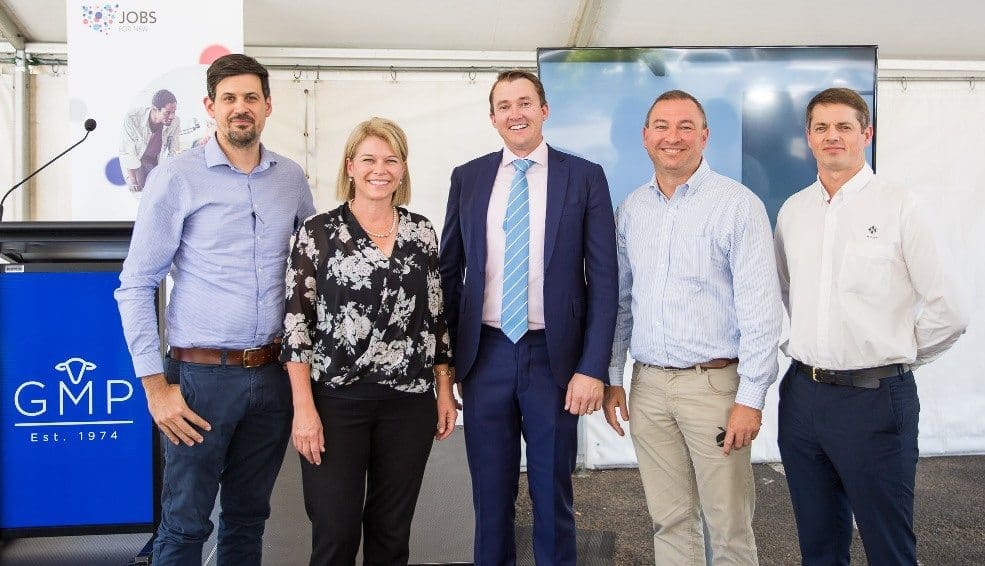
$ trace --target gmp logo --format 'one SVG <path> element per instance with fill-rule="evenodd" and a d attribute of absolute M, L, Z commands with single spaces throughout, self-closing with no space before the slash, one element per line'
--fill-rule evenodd
<path fill-rule="evenodd" d="M 115 411 L 119 413 L 120 405 L 130 400 L 134 394 L 134 387 L 130 381 L 123 379 L 94 380 L 86 377 L 97 368 L 97 364 L 79 357 L 72 357 L 54 365 L 54 369 L 65 374 L 55 385 L 36 380 L 25 381 L 15 389 L 13 399 L 15 409 L 21 416 L 29 418 L 13 425 L 19 427 L 62 426 L 92 424 L 133 424 L 133 420 L 112 420 Z"/>

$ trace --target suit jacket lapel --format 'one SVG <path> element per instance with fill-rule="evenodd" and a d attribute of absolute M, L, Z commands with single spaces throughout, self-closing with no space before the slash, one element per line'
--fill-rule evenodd
<path fill-rule="evenodd" d="M 476 252 L 476 265 L 470 267 L 472 272 L 478 275 L 484 281 L 487 258 L 487 224 L 488 208 L 499 165 L 502 161 L 502 151 L 491 154 L 488 159 L 481 162 L 476 173 L 475 186 L 475 198 L 471 214 L 471 219 L 475 228 L 472 232 L 472 242 L 473 248 Z"/>
<path fill-rule="evenodd" d="M 568 183 L 569 170 L 563 154 L 548 146 L 548 169 L 547 196 L 544 263 L 545 271 L 551 260 L 559 230 L 560 220 L 563 210 Z"/>

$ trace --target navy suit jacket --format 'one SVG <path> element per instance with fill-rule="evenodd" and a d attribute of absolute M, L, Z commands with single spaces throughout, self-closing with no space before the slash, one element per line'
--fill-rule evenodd
<path fill-rule="evenodd" d="M 549 147 L 544 262 L 544 302 L 546 339 L 551 370 L 559 386 L 565 387 L 576 371 L 608 383 L 608 366 L 611 354 L 618 300 L 618 273 L 613 210 L 605 174 L 599 165 Z M 451 338 L 453 362 L 458 380 L 466 380 L 478 353 L 485 288 L 487 211 L 493 186 L 503 156 L 501 150 L 478 158 L 453 169 L 445 222 L 441 240 L 440 265 L 445 311 Z"/>

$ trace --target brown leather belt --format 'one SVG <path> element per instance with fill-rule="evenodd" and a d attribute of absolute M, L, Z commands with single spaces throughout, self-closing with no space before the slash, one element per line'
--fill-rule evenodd
<path fill-rule="evenodd" d="M 207 348 L 186 348 L 171 346 L 168 352 L 171 358 L 178 361 L 208 365 L 218 365 L 239 366 L 247 368 L 259 367 L 277 361 L 280 353 L 281 346 L 280 342 L 275 342 L 261 346 L 240 350 L 230 350 Z"/>
<path fill-rule="evenodd" d="M 662 366 L 651 364 L 642 364 L 645 366 L 659 369 L 667 371 L 683 371 L 695 369 L 721 369 L 733 364 L 737 364 L 740 361 L 736 358 L 727 359 L 723 358 L 717 358 L 706 362 L 698 363 L 688 367 L 676 367 Z"/>

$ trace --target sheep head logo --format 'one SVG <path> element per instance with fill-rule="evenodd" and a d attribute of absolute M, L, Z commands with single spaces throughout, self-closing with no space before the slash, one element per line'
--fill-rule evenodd
<path fill-rule="evenodd" d="M 74 385 L 78 385 L 81 381 L 85 373 L 90 370 L 96 369 L 97 365 L 79 357 L 73 357 L 55 365 L 54 369 L 67 373 L 70 381 Z"/>

